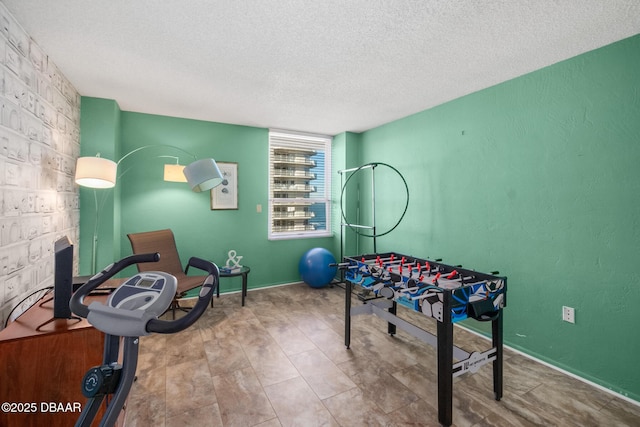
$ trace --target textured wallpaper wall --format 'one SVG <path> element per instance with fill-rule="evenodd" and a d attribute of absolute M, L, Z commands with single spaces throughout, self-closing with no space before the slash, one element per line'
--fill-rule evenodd
<path fill-rule="evenodd" d="M 56 239 L 67 234 L 75 244 L 79 236 L 79 200 L 77 187 L 73 181 L 75 161 L 80 151 L 79 139 L 80 97 L 76 90 L 59 71 L 54 63 L 30 37 L 0 2 L 0 321 L 0 329 L 4 327 L 7 317 L 13 308 L 35 291 L 53 285 L 53 247 Z"/>

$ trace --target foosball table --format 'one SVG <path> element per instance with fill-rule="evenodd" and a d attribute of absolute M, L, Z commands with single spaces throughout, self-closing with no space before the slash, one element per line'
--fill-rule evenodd
<path fill-rule="evenodd" d="M 345 346 L 350 348 L 351 315 L 372 314 L 388 321 L 388 334 L 394 335 L 399 328 L 424 342 L 437 348 L 438 400 L 438 417 L 441 424 L 447 426 L 452 425 L 452 408 L 453 378 L 468 373 L 474 373 L 483 365 L 493 362 L 493 387 L 495 399 L 499 401 L 502 396 L 503 380 L 503 309 L 506 305 L 507 279 L 496 272 L 489 274 L 445 264 L 440 262 L 392 253 L 384 253 L 344 257 L 339 265 L 345 281 Z M 466 319 L 474 319 L 478 321 L 490 321 L 492 325 L 491 341 L 493 346 L 489 350 L 469 352 L 455 346 L 453 340 L 453 324 Z M 436 336 L 397 316 L 398 304 L 437 320 Z M 355 284 L 363 289 L 357 296 L 365 303 L 356 307 L 351 307 L 351 295 Z"/>

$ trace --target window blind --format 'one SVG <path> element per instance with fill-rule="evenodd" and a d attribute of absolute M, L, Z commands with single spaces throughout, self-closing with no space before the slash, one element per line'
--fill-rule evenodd
<path fill-rule="evenodd" d="M 282 131 L 271 130 L 269 134 L 269 239 L 280 239 L 323 236 L 330 235 L 330 191 L 331 137 Z"/>

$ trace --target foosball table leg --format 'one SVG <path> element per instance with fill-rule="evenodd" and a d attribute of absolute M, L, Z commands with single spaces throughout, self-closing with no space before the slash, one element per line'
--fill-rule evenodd
<path fill-rule="evenodd" d="M 452 422 L 453 369 L 453 325 L 451 317 L 451 292 L 445 291 L 443 297 L 443 319 L 437 323 L 437 354 L 438 376 L 438 418 L 440 423 L 445 426 L 450 426 Z"/>
<path fill-rule="evenodd" d="M 345 284 L 345 345 L 348 350 L 350 346 L 350 335 L 351 313 L 351 299 L 352 285 L 350 281 L 346 279 Z"/>
<path fill-rule="evenodd" d="M 392 323 L 388 322 L 388 334 L 392 336 L 396 335 L 396 325 Z M 391 307 L 389 307 L 388 312 L 393 315 L 397 315 L 397 302 L 395 301 L 394 300 Z"/>
<path fill-rule="evenodd" d="M 493 372 L 494 388 L 495 400 L 501 400 L 503 392 L 503 312 L 500 308 L 497 318 L 492 321 L 492 344 L 496 350 L 496 358 L 493 362 Z"/>

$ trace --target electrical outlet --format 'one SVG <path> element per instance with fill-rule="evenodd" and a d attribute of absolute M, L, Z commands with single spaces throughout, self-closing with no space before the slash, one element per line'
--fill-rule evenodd
<path fill-rule="evenodd" d="M 563 321 L 564 321 L 575 324 L 575 312 L 574 308 L 565 306 L 563 306 L 562 309 L 562 317 Z"/>

